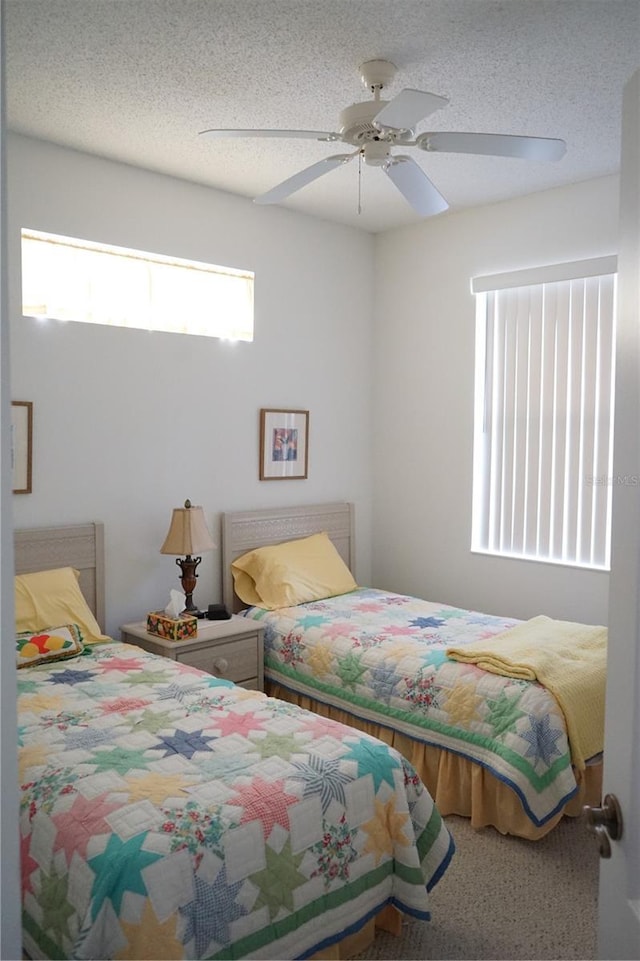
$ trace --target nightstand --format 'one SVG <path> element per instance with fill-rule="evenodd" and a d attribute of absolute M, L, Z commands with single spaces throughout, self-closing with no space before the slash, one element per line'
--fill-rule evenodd
<path fill-rule="evenodd" d="M 264 686 L 263 641 L 263 627 L 254 621 L 233 614 L 230 619 L 214 621 L 199 618 L 197 637 L 178 641 L 166 640 L 146 631 L 146 622 L 129 623 L 121 627 L 122 642 L 136 645 L 147 651 L 179 661 L 221 678 L 230 680 L 243 687 L 262 691 Z"/>

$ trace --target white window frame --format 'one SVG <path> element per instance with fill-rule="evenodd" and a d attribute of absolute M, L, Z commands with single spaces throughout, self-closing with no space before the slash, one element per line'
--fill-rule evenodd
<path fill-rule="evenodd" d="M 222 338 L 232 340 L 252 341 L 254 326 L 254 272 L 171 257 L 23 228 L 21 232 L 22 250 L 22 307 L 24 316 Z"/>
<path fill-rule="evenodd" d="M 476 552 L 600 570 L 610 569 L 612 484 L 626 481 L 612 476 L 615 359 L 616 257 L 612 256 L 474 278 L 470 287 L 476 296 L 476 356 L 473 471 L 472 552 Z"/>

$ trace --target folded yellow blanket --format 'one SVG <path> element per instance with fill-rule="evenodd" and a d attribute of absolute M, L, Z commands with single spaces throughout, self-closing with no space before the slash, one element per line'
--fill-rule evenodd
<path fill-rule="evenodd" d="M 583 770 L 586 760 L 602 751 L 604 742 L 604 714 L 607 644 L 607 628 L 557 620 L 540 615 L 489 639 L 447 649 L 447 655 L 457 661 L 475 664 L 482 669 L 505 676 L 529 680 L 536 680 L 555 696 L 565 717 L 573 765 Z"/>

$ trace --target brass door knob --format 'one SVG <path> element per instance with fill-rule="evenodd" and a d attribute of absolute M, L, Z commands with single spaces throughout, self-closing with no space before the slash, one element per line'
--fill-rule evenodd
<path fill-rule="evenodd" d="M 606 859 L 611 857 L 611 840 L 618 841 L 622 835 L 623 825 L 622 813 L 618 800 L 615 795 L 607 794 L 604 799 L 601 807 L 584 805 L 583 814 L 589 828 L 596 836 L 601 857 Z"/>
<path fill-rule="evenodd" d="M 596 825 L 591 829 L 596 837 L 600 857 L 603 859 L 610 859 L 612 854 L 611 842 L 608 833 L 603 825 Z"/>

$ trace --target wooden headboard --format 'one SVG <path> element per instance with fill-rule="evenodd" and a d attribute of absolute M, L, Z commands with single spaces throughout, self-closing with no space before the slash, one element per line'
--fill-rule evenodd
<path fill-rule="evenodd" d="M 328 534 L 342 558 L 355 576 L 355 541 L 354 504 L 340 502 L 287 508 L 272 508 L 241 512 L 227 512 L 222 514 L 222 584 L 223 602 L 230 611 L 236 612 L 246 605 L 235 595 L 231 564 L 237 557 L 253 549 L 307 536 L 324 531 Z"/>
<path fill-rule="evenodd" d="M 14 537 L 15 573 L 20 574 L 71 566 L 79 571 L 79 584 L 83 594 L 100 627 L 104 631 L 105 617 L 104 541 L 104 527 L 102 523 L 93 522 L 85 524 L 16 530 Z"/>

